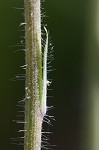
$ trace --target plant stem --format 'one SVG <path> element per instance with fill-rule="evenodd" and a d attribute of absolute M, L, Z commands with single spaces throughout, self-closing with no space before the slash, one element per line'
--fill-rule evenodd
<path fill-rule="evenodd" d="M 86 49 L 85 58 L 86 56 L 85 62 L 86 66 L 85 67 L 85 85 L 84 89 L 86 90 L 86 99 L 84 96 L 85 101 L 84 104 L 83 115 L 83 119 L 82 123 L 83 127 L 82 139 L 81 150 L 99 150 L 99 0 L 90 0 L 92 1 L 88 1 L 87 12 L 86 29 L 87 27 L 86 42 Z"/>
<path fill-rule="evenodd" d="M 24 131 L 25 129 L 24 142 L 24 150 L 40 150 L 41 148 L 41 134 L 42 124 L 43 118 L 41 110 L 41 106 L 42 88 L 42 62 L 41 43 L 41 23 L 40 4 L 40 0 L 24 0 L 25 8 L 25 33 L 26 51 L 25 57 L 26 61 L 26 90 L 25 109 L 25 124 Z"/>

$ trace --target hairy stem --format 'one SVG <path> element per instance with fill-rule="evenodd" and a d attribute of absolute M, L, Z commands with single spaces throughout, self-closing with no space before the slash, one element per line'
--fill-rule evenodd
<path fill-rule="evenodd" d="M 24 150 L 40 150 L 41 148 L 41 135 L 42 123 L 43 117 L 41 111 L 41 107 L 42 89 L 42 63 L 41 44 L 41 23 L 40 4 L 40 0 L 24 0 L 25 10 L 25 32 L 26 50 L 25 58 L 26 60 L 26 90 L 25 109 L 25 124 L 24 131 L 25 129 L 24 142 Z"/>

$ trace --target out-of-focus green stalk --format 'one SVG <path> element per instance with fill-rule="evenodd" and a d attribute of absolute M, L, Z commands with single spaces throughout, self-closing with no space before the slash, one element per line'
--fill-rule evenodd
<path fill-rule="evenodd" d="M 99 0 L 93 0 L 89 1 L 89 3 L 90 6 L 87 5 L 87 19 L 86 27 L 87 29 L 86 42 L 85 67 L 85 78 L 86 84 L 85 88 L 86 94 L 86 98 L 84 100 L 83 118 L 82 129 L 83 127 L 82 135 L 82 139 L 81 150 L 99 150 Z"/>

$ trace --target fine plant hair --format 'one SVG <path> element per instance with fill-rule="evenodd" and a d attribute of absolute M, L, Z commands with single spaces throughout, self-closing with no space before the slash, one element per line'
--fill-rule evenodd
<path fill-rule="evenodd" d="M 49 139 L 47 135 L 52 133 L 48 131 L 45 131 L 42 124 L 47 123 L 47 124 L 52 126 L 52 121 L 50 120 L 55 120 L 53 116 L 48 115 L 48 111 L 54 108 L 53 107 L 53 106 L 48 107 L 47 104 L 47 88 L 48 86 L 48 90 L 52 90 L 49 87 L 52 81 L 47 79 L 47 74 L 51 71 L 53 71 L 52 66 L 50 65 L 53 60 L 53 54 L 52 56 L 53 48 L 51 42 L 50 43 L 49 33 L 46 28 L 46 25 L 41 24 L 42 21 L 43 23 L 43 18 L 45 17 L 45 13 L 41 13 L 41 4 L 40 0 L 24 0 L 24 8 L 14 8 L 18 10 L 24 11 L 23 15 L 24 13 L 25 22 L 20 23 L 19 27 L 19 31 L 25 33 L 26 34 L 21 36 L 21 42 L 13 46 L 11 46 L 12 48 L 16 47 L 18 48 L 15 52 L 23 51 L 25 54 L 25 64 L 23 64 L 19 67 L 26 73 L 21 73 L 17 75 L 10 80 L 14 81 L 23 80 L 25 81 L 25 96 L 21 101 L 20 99 L 17 105 L 19 110 L 18 111 L 17 117 L 21 119 L 15 120 L 16 123 L 21 124 L 21 128 L 18 132 L 18 136 L 17 138 L 13 138 L 11 139 L 12 143 L 16 144 L 20 146 L 23 146 L 24 150 L 36 150 L 47 149 L 51 150 L 54 145 L 50 145 L 48 141 Z"/>

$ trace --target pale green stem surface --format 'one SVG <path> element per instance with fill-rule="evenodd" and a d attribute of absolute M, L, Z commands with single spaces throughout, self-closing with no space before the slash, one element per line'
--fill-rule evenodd
<path fill-rule="evenodd" d="M 24 139 L 24 150 L 40 150 L 41 148 L 41 135 L 42 123 L 43 117 L 41 111 L 41 107 L 42 89 L 42 62 L 41 43 L 41 21 L 40 4 L 40 0 L 24 0 L 25 12 L 25 32 L 26 50 L 25 56 L 26 64 L 26 88 L 25 93 L 26 91 L 25 106 L 25 123 L 24 128 L 25 132 Z"/>

